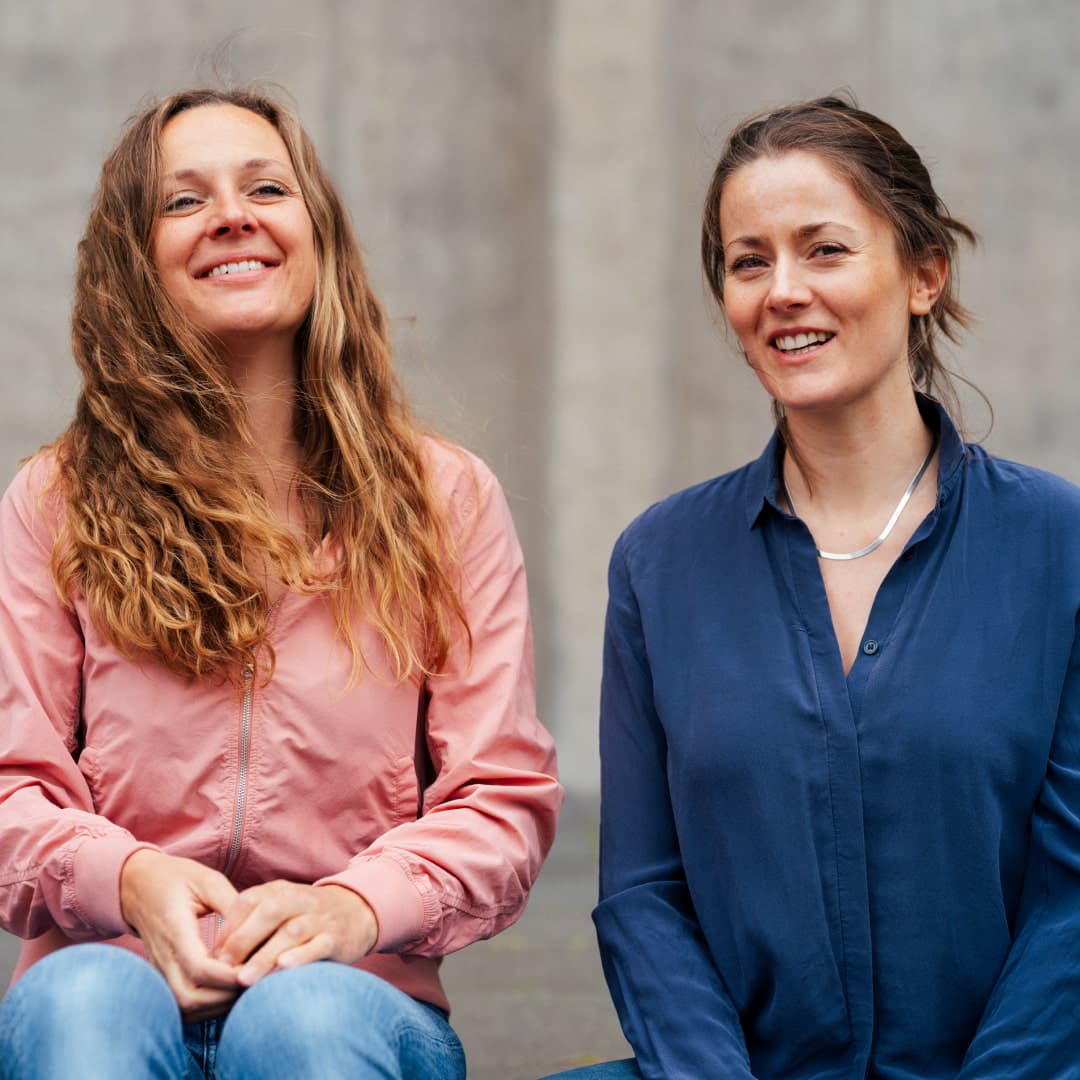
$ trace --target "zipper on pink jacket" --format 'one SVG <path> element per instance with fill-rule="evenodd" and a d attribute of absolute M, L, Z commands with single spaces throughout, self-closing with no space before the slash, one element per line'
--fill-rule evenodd
<path fill-rule="evenodd" d="M 254 689 L 254 665 L 249 660 L 244 667 L 244 693 L 241 709 L 241 724 L 238 773 L 233 830 L 226 861 L 222 872 L 227 878 L 231 873 L 239 856 L 248 782 L 252 708 Z M 284 599 L 284 593 L 267 608 L 267 626 L 268 630 L 277 610 Z"/>
<path fill-rule="evenodd" d="M 238 857 L 241 841 L 248 777 L 253 690 L 253 665 L 249 662 L 244 667 L 244 693 L 241 710 L 241 722 L 238 775 L 232 837 L 223 872 L 226 877 L 230 875 Z"/>

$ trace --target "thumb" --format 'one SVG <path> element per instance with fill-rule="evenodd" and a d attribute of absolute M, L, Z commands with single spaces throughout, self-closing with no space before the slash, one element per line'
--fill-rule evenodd
<path fill-rule="evenodd" d="M 206 913 L 224 914 L 238 896 L 238 892 L 225 876 L 207 867 L 202 867 L 203 872 L 192 883 L 197 898 Z"/>

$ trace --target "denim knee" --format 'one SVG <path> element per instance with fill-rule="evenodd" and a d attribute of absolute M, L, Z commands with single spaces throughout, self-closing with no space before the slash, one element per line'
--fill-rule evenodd
<path fill-rule="evenodd" d="M 0 1075 L 23 1078 L 77 1075 L 81 1077 L 120 1075 L 116 1070 L 142 1067 L 149 1062 L 184 1061 L 176 1056 L 181 1045 L 181 1020 L 178 1006 L 164 978 L 147 961 L 120 947 L 98 944 L 69 945 L 35 963 L 10 990 L 0 1006 Z"/>
<path fill-rule="evenodd" d="M 269 975 L 241 995 L 225 1022 L 218 1050 L 217 1073 L 220 1080 L 250 1080 L 281 1075 L 447 1077 L 464 1076 L 464 1058 L 459 1041 L 440 1012 L 415 1001 L 379 977 L 343 964 L 320 962 Z"/>
<path fill-rule="evenodd" d="M 80 944 L 66 947 L 48 955 L 33 965 L 12 988 L 4 1002 L 5 1008 L 10 1001 L 23 1009 L 31 1009 L 42 1023 L 55 1022 L 69 1028 L 72 1024 L 97 1023 L 99 1019 L 113 1018 L 121 1011 L 135 1011 L 143 1015 L 148 1010 L 161 1009 L 180 1018 L 176 1002 L 163 976 L 143 958 L 121 947 L 102 944 Z"/>
<path fill-rule="evenodd" d="M 228 1017 L 228 1025 L 235 1033 L 239 1027 L 253 1026 L 259 1029 L 259 1038 L 284 1036 L 302 1020 L 306 1031 L 318 1032 L 321 1026 L 332 1032 L 341 1023 L 347 1023 L 358 999 L 378 1010 L 382 987 L 391 988 L 382 980 L 344 965 L 325 961 L 271 973 L 241 995 Z"/>

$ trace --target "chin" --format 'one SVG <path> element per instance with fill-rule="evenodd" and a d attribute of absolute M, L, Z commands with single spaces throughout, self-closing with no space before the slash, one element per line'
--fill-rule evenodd
<path fill-rule="evenodd" d="M 831 384 L 827 380 L 813 379 L 800 380 L 794 386 L 791 378 L 774 379 L 759 377 L 760 382 L 771 398 L 781 406 L 785 412 L 812 411 L 831 408 L 844 405 L 854 399 L 857 395 Z"/>

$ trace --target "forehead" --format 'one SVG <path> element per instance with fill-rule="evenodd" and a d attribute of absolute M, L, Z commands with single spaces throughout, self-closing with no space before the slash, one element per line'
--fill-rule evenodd
<path fill-rule="evenodd" d="M 255 159 L 271 159 L 290 166 L 289 153 L 279 133 L 265 118 L 250 110 L 227 104 L 202 105 L 183 111 L 169 120 L 161 131 L 160 146 L 162 172 L 166 175 L 181 169 L 209 169 Z"/>
<path fill-rule="evenodd" d="M 830 161 L 810 151 L 790 151 L 779 155 L 760 157 L 736 169 L 724 184 L 720 202 L 721 233 L 726 244 L 748 229 L 756 235 L 776 229 L 799 228 L 818 222 L 837 222 L 855 228 L 892 230 L 890 224 L 859 196 L 850 182 Z"/>

